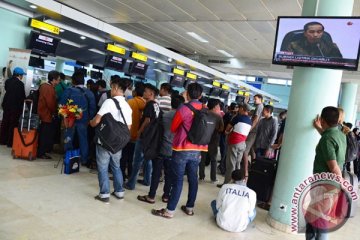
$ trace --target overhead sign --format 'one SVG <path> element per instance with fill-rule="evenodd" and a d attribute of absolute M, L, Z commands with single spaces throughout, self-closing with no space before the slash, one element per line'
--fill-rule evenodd
<path fill-rule="evenodd" d="M 250 96 L 250 92 L 245 92 L 244 96 Z"/>
<path fill-rule="evenodd" d="M 60 31 L 60 28 L 56 26 L 34 19 L 31 19 L 30 22 L 30 26 L 37 29 L 42 30 L 55 34 L 59 35 Z"/>
<path fill-rule="evenodd" d="M 237 92 L 239 95 L 244 95 L 244 92 L 240 90 Z"/>
<path fill-rule="evenodd" d="M 197 75 L 193 74 L 188 72 L 186 75 L 187 78 L 195 80 L 197 79 Z"/>
<path fill-rule="evenodd" d="M 112 44 L 107 44 L 106 50 L 117 53 L 123 55 L 125 55 L 126 51 L 126 49 L 120 47 Z"/>
<path fill-rule="evenodd" d="M 177 68 L 173 68 L 173 73 L 179 75 L 184 76 L 185 73 L 184 70 L 179 69 Z"/>
<path fill-rule="evenodd" d="M 221 87 L 221 83 L 217 81 L 213 81 L 212 84 L 212 85 L 217 87 Z"/>
<path fill-rule="evenodd" d="M 134 59 L 140 60 L 141 61 L 146 62 L 148 57 L 145 55 L 139 53 L 133 52 L 132 51 L 131 57 Z"/>
<path fill-rule="evenodd" d="M 273 106 L 275 104 L 271 101 L 269 101 L 269 105 Z"/>
<path fill-rule="evenodd" d="M 222 83 L 221 88 L 225 90 L 229 90 L 230 88 L 230 87 L 224 84 L 223 85 Z"/>

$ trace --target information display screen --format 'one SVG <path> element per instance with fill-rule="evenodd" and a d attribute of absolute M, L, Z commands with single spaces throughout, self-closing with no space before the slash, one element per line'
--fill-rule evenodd
<path fill-rule="evenodd" d="M 32 31 L 30 34 L 30 38 L 28 46 L 29 50 L 30 48 L 34 54 L 35 53 L 42 55 L 50 55 L 54 56 L 56 55 L 56 51 L 58 44 L 61 40 L 59 39 L 42 34 Z"/>

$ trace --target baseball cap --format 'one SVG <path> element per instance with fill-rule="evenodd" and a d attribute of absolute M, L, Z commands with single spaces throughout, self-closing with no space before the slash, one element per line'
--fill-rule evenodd
<path fill-rule="evenodd" d="M 13 75 L 26 75 L 26 73 L 22 68 L 18 67 L 16 67 L 13 71 Z"/>
<path fill-rule="evenodd" d="M 249 112 L 253 109 L 252 108 L 249 104 L 245 103 L 241 104 L 240 107 L 241 107 L 245 110 Z"/>

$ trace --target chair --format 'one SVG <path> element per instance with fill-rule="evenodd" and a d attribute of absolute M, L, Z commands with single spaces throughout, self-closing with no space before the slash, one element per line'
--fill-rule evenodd
<path fill-rule="evenodd" d="M 281 46 L 280 51 L 286 51 L 287 47 L 290 43 L 298 40 L 302 38 L 304 38 L 304 30 L 293 30 L 295 31 L 288 32 L 283 39 Z M 333 44 L 332 38 L 331 36 L 328 32 L 324 31 L 322 38 L 325 42 Z"/>

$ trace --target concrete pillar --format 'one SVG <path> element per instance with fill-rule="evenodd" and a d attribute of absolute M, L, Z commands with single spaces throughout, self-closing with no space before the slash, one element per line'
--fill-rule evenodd
<path fill-rule="evenodd" d="M 293 205 L 292 201 L 292 197 L 294 193 L 294 188 L 312 174 L 316 146 L 320 137 L 316 130 L 312 127 L 312 122 L 316 115 L 321 113 L 322 108 L 326 106 L 337 106 L 337 102 L 340 89 L 342 74 L 342 70 L 335 70 L 305 67 L 295 67 L 293 77 L 291 91 L 289 101 L 288 116 L 285 129 L 284 142 L 279 162 L 276 180 L 272 198 L 272 202 L 268 217 L 268 223 L 275 228 L 279 230 L 292 233 L 291 224 L 291 213 Z M 353 0 L 342 0 L 344 1 L 332 0 L 321 1 L 313 0 L 304 0 L 302 16 L 348 16 L 352 15 Z"/>
<path fill-rule="evenodd" d="M 56 59 L 56 63 L 55 70 L 59 72 L 64 73 L 64 69 L 65 61 L 61 59 Z"/>
<path fill-rule="evenodd" d="M 345 113 L 345 117 L 344 121 L 346 122 L 350 122 L 354 124 L 353 120 L 354 118 L 354 106 L 356 102 L 356 99 L 358 84 L 354 83 L 342 83 L 341 86 L 341 94 L 340 98 L 339 107 L 343 108 Z"/>

